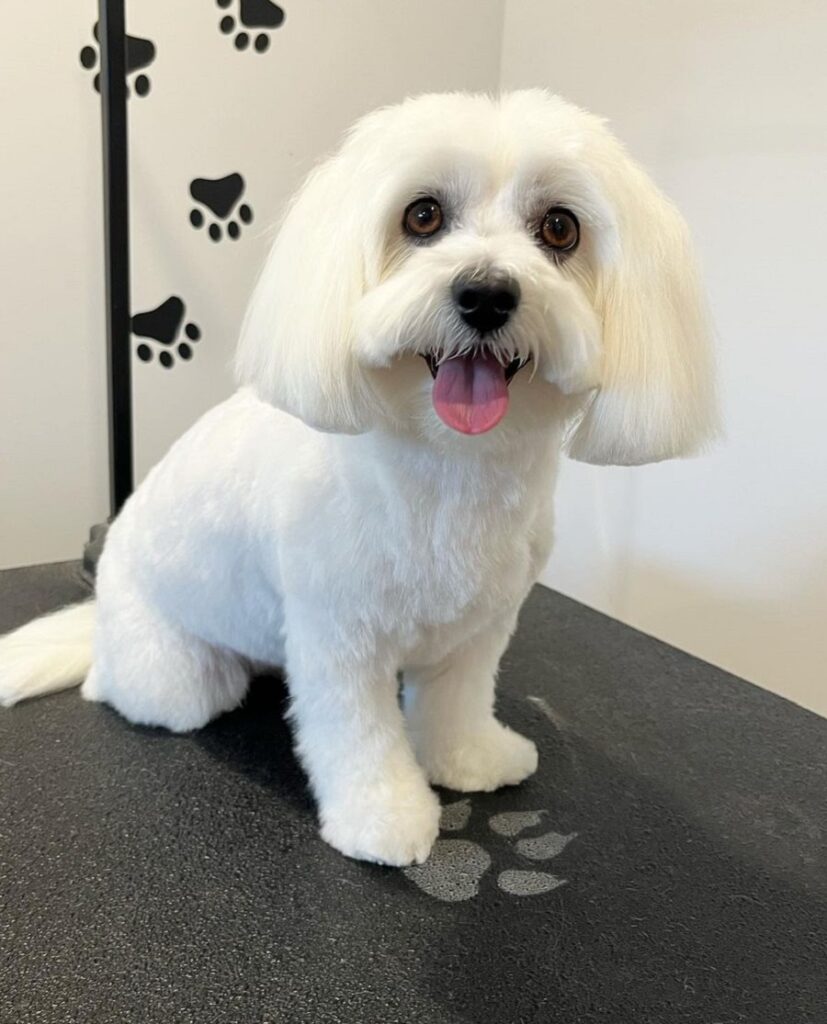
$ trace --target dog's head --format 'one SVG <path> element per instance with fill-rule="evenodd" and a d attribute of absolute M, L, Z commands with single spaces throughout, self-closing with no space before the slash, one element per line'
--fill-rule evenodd
<path fill-rule="evenodd" d="M 428 95 L 371 114 L 356 125 L 339 151 L 312 173 L 290 206 L 247 312 L 237 359 L 239 377 L 267 400 L 323 431 L 360 432 L 382 424 L 428 436 L 487 433 L 505 417 L 497 433 L 540 422 L 546 417 L 570 417 L 569 454 L 583 461 L 628 465 L 695 452 L 714 430 L 715 406 L 708 330 L 685 225 L 676 211 L 598 119 L 549 94 L 534 89 L 502 96 Z"/>

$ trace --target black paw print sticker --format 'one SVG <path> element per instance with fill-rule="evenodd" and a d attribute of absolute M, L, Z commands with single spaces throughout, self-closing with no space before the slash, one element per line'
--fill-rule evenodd
<path fill-rule="evenodd" d="M 126 35 L 126 67 L 128 76 L 149 66 L 155 60 L 156 52 L 154 43 L 147 39 Z M 98 64 L 99 54 L 96 46 L 88 45 L 82 48 L 79 55 L 81 65 L 88 70 L 94 69 Z M 132 80 L 136 94 L 142 97 L 148 95 L 151 85 L 150 80 L 146 74 L 139 74 Z M 100 74 L 96 73 L 93 79 L 93 88 L 100 93 Z M 99 26 L 96 22 L 92 30 L 95 41 L 99 44 Z M 130 95 L 129 85 L 127 85 L 127 95 Z"/>
<path fill-rule="evenodd" d="M 250 46 L 251 34 L 247 29 L 262 30 L 254 34 L 253 45 L 256 52 L 263 53 L 268 49 L 270 42 L 269 31 L 278 27 L 283 23 L 285 16 L 283 9 L 269 0 L 217 0 L 218 6 L 225 10 L 237 6 L 237 15 L 227 14 L 220 21 L 220 30 L 226 35 L 232 34 L 236 48 L 241 51 L 245 50 Z"/>
<path fill-rule="evenodd" d="M 547 893 L 565 884 L 566 880 L 534 866 L 557 857 L 578 833 L 564 834 L 544 829 L 538 833 L 538 828 L 544 825 L 545 811 L 516 811 L 494 815 L 487 822 L 491 840 L 484 846 L 467 838 L 437 839 L 428 860 L 423 864 L 404 868 L 404 874 L 429 896 L 444 902 L 465 901 L 477 895 L 481 881 L 496 860 L 509 865 L 496 873 L 496 886 L 502 892 L 515 897 L 537 896 Z M 464 799 L 443 807 L 440 827 L 442 832 L 461 832 L 467 827 L 471 814 L 470 800 Z"/>
<path fill-rule="evenodd" d="M 219 221 L 225 222 L 224 228 L 231 239 L 238 239 L 241 231 L 238 221 L 249 225 L 253 218 L 253 211 L 247 203 L 238 204 L 246 185 L 240 173 L 232 173 L 224 177 L 216 179 L 196 178 L 189 185 L 190 196 L 209 210 L 216 219 L 209 224 L 208 233 L 212 240 L 218 242 L 222 237 L 222 227 Z M 205 214 L 200 208 L 193 208 L 190 213 L 190 223 L 199 230 L 205 223 Z"/>
<path fill-rule="evenodd" d="M 161 365 L 166 368 L 171 368 L 175 362 L 175 355 L 182 360 L 190 360 L 193 354 L 192 343 L 198 342 L 201 336 L 200 328 L 194 323 L 185 321 L 185 304 L 178 296 L 171 296 L 156 308 L 134 315 L 131 321 L 132 333 L 139 337 L 151 339 L 150 343 L 139 343 L 135 351 L 139 359 L 149 363 L 157 353 Z M 183 333 L 185 337 L 181 337 L 181 326 L 184 324 Z"/>

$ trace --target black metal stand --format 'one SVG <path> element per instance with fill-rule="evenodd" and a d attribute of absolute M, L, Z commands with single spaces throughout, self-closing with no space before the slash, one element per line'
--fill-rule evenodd
<path fill-rule="evenodd" d="M 126 47 L 124 0 L 99 0 L 99 38 L 101 53 L 101 79 L 106 285 L 107 335 L 108 342 L 110 465 L 110 511 L 114 518 L 133 489 L 133 461 L 130 322 L 130 275 Z"/>
<path fill-rule="evenodd" d="M 100 86 L 102 118 L 106 305 L 108 384 L 110 522 L 118 513 L 134 488 L 130 324 L 130 275 L 126 37 L 124 0 L 99 0 L 99 37 L 101 68 Z M 108 523 L 93 526 L 83 552 L 82 575 L 89 585 L 93 584 L 98 560 L 104 544 Z"/>

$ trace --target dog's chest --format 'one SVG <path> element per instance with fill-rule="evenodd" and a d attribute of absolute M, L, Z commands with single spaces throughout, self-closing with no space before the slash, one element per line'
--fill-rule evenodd
<path fill-rule="evenodd" d="M 323 488 L 302 489 L 281 522 L 280 587 L 286 595 L 299 598 L 298 607 L 310 609 L 336 648 L 357 656 L 381 652 L 406 665 L 435 663 L 462 642 L 498 623 L 510 623 L 548 555 L 551 536 L 551 472 L 554 462 L 547 451 L 530 449 L 493 461 L 414 459 L 403 453 L 393 460 L 383 451 L 381 464 L 371 448 L 328 467 Z"/>
<path fill-rule="evenodd" d="M 414 507 L 389 530 L 386 526 L 382 545 L 377 545 L 371 574 L 372 592 L 368 600 L 377 633 L 390 639 L 405 658 L 418 663 L 433 662 L 493 621 L 510 617 L 535 578 L 547 547 L 546 539 L 537 536 L 536 510 L 523 495 L 523 501 L 478 503 L 443 498 L 438 505 Z"/>

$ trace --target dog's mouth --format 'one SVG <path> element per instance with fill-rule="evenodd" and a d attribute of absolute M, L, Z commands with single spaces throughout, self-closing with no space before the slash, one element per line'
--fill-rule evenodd
<path fill-rule="evenodd" d="M 487 351 L 480 349 L 468 354 L 441 361 L 437 352 L 422 354 L 434 379 L 432 398 L 435 410 L 445 425 L 464 434 L 477 435 L 493 429 L 505 416 L 509 405 L 508 384 L 528 360 L 516 358 L 506 365 L 502 364 Z"/>

